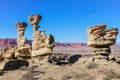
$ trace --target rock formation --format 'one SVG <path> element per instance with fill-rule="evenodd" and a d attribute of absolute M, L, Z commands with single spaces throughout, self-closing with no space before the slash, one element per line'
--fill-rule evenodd
<path fill-rule="evenodd" d="M 14 59 L 15 57 L 14 58 L 15 51 L 17 47 L 15 46 L 9 46 L 11 47 L 4 48 L 1 52 L 1 57 L 5 59 Z"/>
<path fill-rule="evenodd" d="M 18 32 L 17 45 L 18 47 L 26 45 L 25 44 L 26 38 L 24 36 L 24 32 L 26 28 L 27 24 L 23 22 L 18 22 L 17 21 L 16 26 L 18 30 Z"/>
<path fill-rule="evenodd" d="M 39 41 L 40 33 L 39 35 L 40 31 L 39 33 L 38 28 L 41 26 L 38 26 L 39 21 L 41 20 L 41 16 L 39 15 L 33 15 L 29 16 L 29 20 L 28 18 L 29 21 L 32 25 L 34 29 L 33 36 L 32 49 L 33 50 L 37 50 L 39 45 Z"/>
<path fill-rule="evenodd" d="M 41 18 L 41 16 L 39 15 L 32 15 L 30 16 L 29 17 L 29 21 L 32 25 L 34 29 L 33 36 L 32 48 L 29 44 L 24 43 L 26 42 L 26 37 L 24 37 L 24 32 L 26 28 L 27 24 L 24 22 L 18 22 L 17 21 L 16 26 L 18 30 L 17 45 L 16 44 L 16 40 L 13 40 L 15 41 L 11 43 L 16 46 L 11 46 L 7 47 L 2 50 L 0 50 L 0 60 L 3 60 L 3 64 L 1 65 L 0 66 L 3 66 L 1 67 L 0 68 L 1 69 L 3 69 L 4 66 L 7 66 L 9 67 L 9 63 L 8 65 L 9 61 L 13 68 L 14 68 L 15 65 L 13 64 L 17 61 L 18 63 L 16 65 L 22 64 L 18 61 L 23 61 L 20 59 L 26 59 L 24 60 L 28 63 L 27 67 L 29 64 L 27 61 L 28 58 L 29 60 L 32 56 L 32 59 L 33 61 L 35 57 L 35 62 L 36 62 L 40 63 L 41 67 L 45 68 L 46 66 L 47 68 L 48 60 L 48 56 L 46 55 L 50 55 L 53 51 L 53 48 L 55 45 L 54 37 L 50 34 L 51 35 L 46 35 L 44 30 L 40 30 L 39 32 L 38 28 L 39 29 L 38 23 L 40 22 Z M 4 40 L 1 45 L 2 45 L 7 43 L 4 43 Z M 8 39 L 7 42 L 8 42 L 7 44 L 9 44 Z M 23 63 L 22 67 L 24 65 Z M 6 68 L 8 67 L 4 67 Z M 31 60 L 30 61 L 31 63 Z M 26 66 L 26 63 L 25 64 Z"/>
<path fill-rule="evenodd" d="M 39 30 L 39 25 L 38 25 L 41 19 L 41 16 L 36 14 L 37 15 L 33 15 L 29 16 L 28 21 L 29 19 L 29 21 L 33 27 L 34 28 L 33 35 L 32 50 L 32 54 L 31 55 L 33 58 L 38 57 L 40 58 L 47 55 L 51 54 L 53 50 L 53 48 L 55 44 L 54 37 L 50 34 L 51 35 L 46 35 L 44 30 L 40 30 L 39 32 L 38 28 Z"/>
<path fill-rule="evenodd" d="M 24 36 L 24 32 L 26 28 L 27 24 L 23 22 L 19 22 L 15 24 L 17 25 L 16 26 L 18 30 L 18 34 L 17 43 L 17 48 L 15 54 L 16 59 L 17 58 L 24 57 L 30 57 L 31 55 L 31 50 L 30 45 L 26 44 L 25 45 L 26 38 Z"/>
<path fill-rule="evenodd" d="M 87 45 L 91 47 L 92 47 L 93 53 L 94 60 L 95 59 L 104 59 L 108 60 L 109 59 L 109 55 L 111 52 L 110 46 L 116 43 L 116 38 L 118 33 L 118 29 L 117 28 L 113 28 L 106 30 L 105 31 L 106 25 L 104 24 L 99 24 L 101 25 L 97 25 L 89 27 L 87 32 L 88 34 L 88 38 Z"/>

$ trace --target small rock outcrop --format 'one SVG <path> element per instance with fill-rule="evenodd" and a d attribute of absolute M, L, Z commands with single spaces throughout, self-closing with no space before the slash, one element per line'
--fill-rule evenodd
<path fill-rule="evenodd" d="M 32 50 L 32 54 L 31 55 L 33 58 L 38 57 L 40 58 L 44 56 L 50 55 L 52 53 L 54 45 L 55 45 L 54 37 L 50 34 L 51 35 L 46 35 L 44 30 L 39 30 L 41 31 L 38 30 L 40 26 L 38 25 L 41 19 L 41 16 L 36 14 L 34 15 L 29 16 L 28 21 L 29 19 L 29 21 L 33 27 L 34 32 L 33 30 L 33 35 Z"/>
<path fill-rule="evenodd" d="M 108 60 L 109 58 L 109 56 L 111 52 L 110 46 L 116 43 L 116 38 L 118 33 L 118 29 L 117 28 L 113 28 L 106 30 L 105 31 L 106 25 L 104 24 L 99 24 L 101 25 L 97 25 L 89 27 L 87 32 L 88 36 L 88 38 L 87 45 L 91 47 L 92 47 L 93 53 L 94 60 L 95 59 L 104 59 Z"/>
<path fill-rule="evenodd" d="M 11 47 L 4 48 L 1 52 L 1 57 L 5 59 L 14 59 L 15 57 L 14 58 L 15 51 L 17 47 L 15 46 L 9 46 Z"/>
<path fill-rule="evenodd" d="M 24 32 L 26 28 L 27 24 L 23 22 L 20 22 L 16 23 L 16 26 L 18 30 L 18 34 L 17 43 L 17 48 L 15 52 L 15 56 L 16 58 L 29 57 L 31 56 L 31 49 L 30 45 L 26 44 L 25 45 L 26 38 L 24 36 Z"/>

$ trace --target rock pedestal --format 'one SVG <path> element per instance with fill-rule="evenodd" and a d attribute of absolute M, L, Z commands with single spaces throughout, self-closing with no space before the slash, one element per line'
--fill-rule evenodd
<path fill-rule="evenodd" d="M 113 28 L 106 30 L 105 31 L 106 25 L 104 24 L 99 24 L 101 25 L 97 25 L 89 27 L 87 32 L 88 34 L 88 38 L 87 45 L 91 47 L 92 47 L 93 53 L 93 58 L 96 59 L 103 59 L 108 60 L 109 58 L 109 56 L 111 52 L 110 46 L 116 43 L 116 38 L 118 33 L 118 29 L 117 28 Z"/>
<path fill-rule="evenodd" d="M 54 38 L 50 33 L 50 35 L 46 35 L 44 30 L 39 30 L 41 31 L 38 30 L 39 28 L 38 22 L 39 23 L 41 19 L 41 16 L 36 14 L 37 15 L 33 15 L 29 16 L 28 21 L 29 19 L 29 21 L 33 27 L 34 28 L 33 31 L 34 29 L 33 33 L 33 37 L 32 48 L 32 52 L 31 56 L 34 58 L 39 58 L 39 59 L 44 56 L 46 56 L 52 53 L 54 45 L 55 45 Z"/>
<path fill-rule="evenodd" d="M 15 52 L 15 58 L 17 58 L 30 57 L 31 55 L 31 49 L 30 45 L 26 44 L 25 45 L 26 38 L 24 36 L 24 32 L 26 28 L 27 24 L 23 22 L 20 22 L 16 23 L 16 26 L 18 30 L 18 34 L 17 43 L 17 48 Z"/>
<path fill-rule="evenodd" d="M 18 22 L 17 21 L 16 26 L 18 30 L 17 45 L 18 47 L 26 45 L 25 44 L 26 38 L 24 36 L 24 32 L 26 28 L 27 24 L 23 22 Z"/>
<path fill-rule="evenodd" d="M 38 50 L 40 37 L 40 32 L 38 30 L 40 26 L 38 25 L 41 19 L 41 16 L 36 14 L 37 15 L 33 15 L 29 16 L 28 21 L 29 19 L 29 21 L 33 27 L 33 39 L 32 46 L 32 50 Z"/>

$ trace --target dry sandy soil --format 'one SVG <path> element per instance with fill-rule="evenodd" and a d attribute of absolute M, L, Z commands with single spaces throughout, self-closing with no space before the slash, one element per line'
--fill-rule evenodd
<path fill-rule="evenodd" d="M 0 80 L 120 80 L 120 65 L 112 61 L 107 62 L 107 64 L 101 64 L 93 62 L 91 62 L 91 56 L 90 56 L 92 52 L 91 52 L 90 48 L 89 48 L 85 46 L 77 48 L 67 47 L 55 47 L 53 53 L 58 54 L 69 54 L 67 57 L 75 55 L 83 55 L 83 57 L 79 56 L 80 57 L 73 57 L 78 59 L 73 60 L 75 61 L 73 62 L 68 62 L 64 60 L 59 64 L 52 62 L 54 63 L 50 63 L 43 61 L 46 62 L 42 65 L 45 67 L 42 67 L 41 63 L 38 62 L 32 63 L 30 59 L 29 62 L 31 62 L 28 67 L 23 66 L 18 69 L 14 70 L 0 71 Z M 112 46 L 112 53 L 111 55 L 117 58 L 119 55 L 120 57 L 120 46 Z M 2 62 L 1 63 L 2 65 Z"/>

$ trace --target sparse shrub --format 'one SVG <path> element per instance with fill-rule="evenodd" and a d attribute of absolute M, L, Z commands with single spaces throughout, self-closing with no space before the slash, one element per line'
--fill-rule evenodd
<path fill-rule="evenodd" d="M 36 71 L 35 68 L 39 67 L 37 66 L 33 66 L 29 67 L 23 66 L 22 67 L 18 69 L 21 71 L 27 71 L 27 73 L 23 75 L 21 80 L 39 80 L 41 78 L 35 78 L 33 77 L 40 74 L 44 75 L 46 73 L 43 71 Z M 46 79 L 49 80 L 53 80 L 51 79 Z"/>
<path fill-rule="evenodd" d="M 81 73 L 81 74 L 76 73 L 75 76 L 75 78 L 83 78 L 89 76 L 89 75 L 85 73 Z"/>
<path fill-rule="evenodd" d="M 95 80 L 95 78 L 91 76 L 88 77 L 87 76 L 85 80 Z"/>
<path fill-rule="evenodd" d="M 67 74 L 63 76 L 62 79 L 63 80 L 67 80 L 72 78 L 72 76 L 68 74 Z"/>
<path fill-rule="evenodd" d="M 112 80 L 112 79 L 108 77 L 104 77 L 103 80 Z"/>
<path fill-rule="evenodd" d="M 33 73 L 35 68 L 39 67 L 37 66 L 31 66 L 25 67 L 27 66 L 23 66 L 18 69 L 21 71 L 28 71 Z"/>
<path fill-rule="evenodd" d="M 116 72 L 113 71 L 113 70 L 109 70 L 111 71 L 108 71 L 106 76 L 111 79 L 113 78 L 120 79 L 120 74 Z"/>
<path fill-rule="evenodd" d="M 54 78 L 50 77 L 46 80 L 56 80 Z"/>
<path fill-rule="evenodd" d="M 87 69 L 93 69 L 98 67 L 98 65 L 92 62 L 88 64 L 85 66 Z"/>
<path fill-rule="evenodd" d="M 21 80 L 31 80 L 34 75 L 30 72 L 28 71 L 27 73 L 23 75 Z"/>
<path fill-rule="evenodd" d="M 27 68 L 26 66 L 23 66 L 19 68 L 20 71 L 24 71 L 28 69 Z"/>
<path fill-rule="evenodd" d="M 118 57 L 116 61 L 116 63 L 120 64 L 120 57 Z"/>
<path fill-rule="evenodd" d="M 62 78 L 62 80 L 95 80 L 95 77 L 92 76 L 86 73 L 80 73 L 72 72 L 74 73 L 64 75 Z"/>
<path fill-rule="evenodd" d="M 91 76 L 86 73 L 82 73 L 80 74 L 75 74 L 75 79 L 79 79 L 88 80 L 95 80 L 93 76 Z"/>

